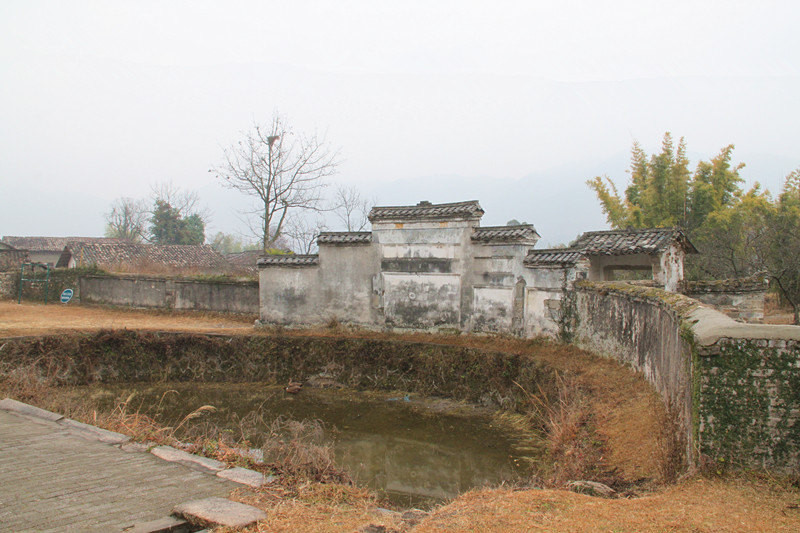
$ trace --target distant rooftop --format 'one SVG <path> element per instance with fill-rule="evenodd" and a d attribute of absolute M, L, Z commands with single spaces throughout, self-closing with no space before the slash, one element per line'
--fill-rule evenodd
<path fill-rule="evenodd" d="M 80 241 L 67 243 L 58 262 L 57 267 L 66 267 L 71 256 L 79 266 L 88 266 L 92 265 L 103 266 L 152 264 L 162 265 L 178 268 L 197 268 L 224 271 L 229 268 L 229 264 L 222 255 L 217 252 L 209 245 L 162 245 L 121 242 L 104 243 L 100 242 L 85 242 Z"/>
<path fill-rule="evenodd" d="M 667 249 L 672 243 L 676 242 L 683 248 L 686 253 L 697 253 L 696 249 L 688 240 L 680 229 L 674 228 L 647 228 L 649 229 L 596 231 L 583 233 L 569 248 L 531 250 L 523 261 L 526 266 L 540 266 L 553 265 L 564 266 L 573 265 L 582 259 L 592 256 L 610 255 L 657 254 Z"/>
<path fill-rule="evenodd" d="M 540 237 L 531 223 L 512 226 L 500 226 L 478 227 L 474 229 L 471 237 L 471 241 L 483 243 L 510 243 L 529 244 L 534 245 Z"/>
<path fill-rule="evenodd" d="M 470 201 L 453 203 L 435 204 L 423 201 L 414 206 L 399 206 L 373 207 L 368 216 L 370 222 L 385 221 L 443 220 L 454 219 L 480 219 L 484 212 L 477 201 Z"/>
<path fill-rule="evenodd" d="M 368 244 L 372 242 L 372 232 L 368 231 L 361 231 L 359 232 L 322 232 L 317 238 L 317 244 L 320 245 L 324 244 L 335 245 Z"/>

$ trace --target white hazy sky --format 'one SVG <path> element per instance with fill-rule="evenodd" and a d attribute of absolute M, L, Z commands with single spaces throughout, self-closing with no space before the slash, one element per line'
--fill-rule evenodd
<path fill-rule="evenodd" d="M 624 186 L 630 143 L 637 138 L 649 152 L 657 150 L 665 130 L 686 138 L 692 159 L 713 157 L 724 145 L 736 143 L 735 160 L 748 163 L 744 176 L 778 190 L 784 176 L 800 164 L 800 3 L 760 1 L 467 1 L 208 2 L 146 1 L 51 2 L 2 0 L 0 14 L 0 235 L 101 235 L 110 202 L 119 196 L 147 197 L 152 183 L 167 182 L 198 191 L 213 213 L 208 233 L 246 231 L 237 213 L 249 205 L 246 198 L 221 186 L 207 170 L 221 161 L 222 148 L 238 140 L 244 130 L 280 111 L 298 131 L 324 133 L 345 159 L 336 180 L 355 185 L 384 205 L 479 199 L 487 212 L 483 224 L 502 224 L 512 217 L 534 223 L 546 243 L 566 242 L 581 231 L 604 227 L 603 215 L 584 181 L 605 173 Z"/>

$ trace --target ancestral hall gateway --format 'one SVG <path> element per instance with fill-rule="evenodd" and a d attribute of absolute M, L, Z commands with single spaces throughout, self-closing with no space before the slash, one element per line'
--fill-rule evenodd
<path fill-rule="evenodd" d="M 326 324 L 333 320 L 362 326 L 419 329 L 453 329 L 462 331 L 508 333 L 523 336 L 556 335 L 563 291 L 577 279 L 607 280 L 618 270 L 649 269 L 656 283 L 674 292 L 683 276 L 684 254 L 697 252 L 679 229 L 660 229 L 586 232 L 568 249 L 534 250 L 540 236 L 532 225 L 483 227 L 479 224 L 484 212 L 477 201 L 441 204 L 422 202 L 414 206 L 373 207 L 369 215 L 372 232 L 328 232 L 318 235 L 318 255 L 270 255 L 259 258 L 260 319 L 265 323 L 292 325 Z"/>

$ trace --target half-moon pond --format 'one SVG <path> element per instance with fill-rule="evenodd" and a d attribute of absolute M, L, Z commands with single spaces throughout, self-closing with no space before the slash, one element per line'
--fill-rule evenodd
<path fill-rule="evenodd" d="M 451 498 L 471 488 L 515 482 L 526 476 L 532 462 L 542 459 L 542 444 L 531 440 L 531 434 L 519 435 L 485 409 L 448 401 L 418 398 L 414 396 L 335 389 L 303 388 L 299 394 L 287 394 L 282 387 L 258 383 L 172 383 L 160 384 L 95 385 L 88 388 L 78 388 L 79 394 L 88 394 L 109 410 L 135 393 L 126 406 L 128 412 L 137 411 L 150 416 L 163 425 L 176 427 L 185 416 L 204 405 L 213 405 L 215 410 L 192 422 L 213 424 L 247 440 L 252 447 L 260 447 L 269 424 L 278 417 L 300 420 L 320 420 L 333 445 L 336 464 L 346 470 L 357 481 L 374 489 L 398 506 L 425 506 Z"/>

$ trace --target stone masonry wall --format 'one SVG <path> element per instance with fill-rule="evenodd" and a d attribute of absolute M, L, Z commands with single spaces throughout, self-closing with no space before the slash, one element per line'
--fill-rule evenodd
<path fill-rule="evenodd" d="M 19 277 L 19 272 L 0 272 L 0 299 L 13 299 L 17 298 L 16 287 L 17 289 L 16 281 Z"/>
<path fill-rule="evenodd" d="M 720 466 L 731 464 L 736 467 L 767 468 L 796 475 L 800 472 L 800 327 L 742 324 L 690 298 L 658 289 L 615 283 L 577 283 L 577 343 L 599 353 L 611 356 L 640 370 L 681 417 L 681 429 L 687 441 L 687 454 L 690 462 Z"/>
<path fill-rule="evenodd" d="M 764 313 L 764 305 L 768 287 L 767 281 L 760 275 L 747 278 L 726 280 L 683 282 L 681 289 L 682 293 L 692 298 L 714 307 L 734 319 L 742 322 L 755 323 L 763 323 Z"/>
<path fill-rule="evenodd" d="M 700 453 L 718 469 L 728 465 L 739 466 L 742 462 L 747 466 L 782 470 L 795 475 L 800 473 L 800 340 L 781 338 L 741 338 L 721 337 L 711 345 L 698 347 L 697 371 L 699 378 L 698 422 L 700 434 Z M 749 334 L 755 337 L 768 336 L 755 330 Z"/>

